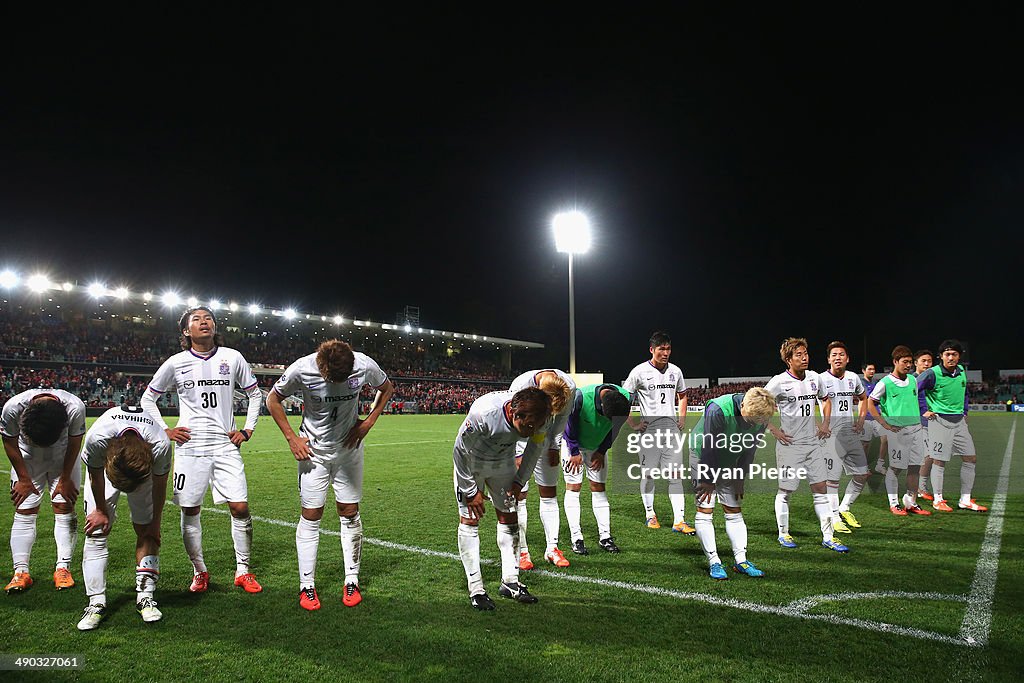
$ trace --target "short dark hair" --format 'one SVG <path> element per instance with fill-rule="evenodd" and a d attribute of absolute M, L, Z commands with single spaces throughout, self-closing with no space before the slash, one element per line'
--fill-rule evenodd
<path fill-rule="evenodd" d="M 601 387 L 600 398 L 602 412 L 606 418 L 621 417 L 625 417 L 629 415 L 631 403 L 621 392 L 610 387 L 608 392 L 603 390 L 608 387 Z"/>
<path fill-rule="evenodd" d="M 876 364 L 873 362 L 869 362 L 865 361 L 861 366 L 862 372 L 865 371 L 868 366 L 874 366 L 877 368 Z"/>
<path fill-rule="evenodd" d="M 894 362 L 902 358 L 909 357 L 913 358 L 913 353 L 910 347 L 903 345 L 899 345 L 894 348 L 892 352 L 891 357 Z"/>
<path fill-rule="evenodd" d="M 186 310 L 179 319 L 178 328 L 180 335 L 180 345 L 183 350 L 188 350 L 192 348 L 192 343 L 191 336 L 183 334 L 188 329 L 190 316 L 196 311 L 201 310 L 208 312 L 213 319 L 215 328 L 219 330 L 219 324 L 213 311 L 209 308 L 205 306 L 196 306 Z M 219 332 L 215 332 L 214 339 L 214 346 L 223 346 L 223 341 Z"/>
<path fill-rule="evenodd" d="M 20 417 L 20 430 L 32 443 L 40 447 L 49 447 L 56 443 L 62 434 L 66 431 L 69 420 L 66 409 L 62 402 L 52 397 L 42 400 L 36 397 L 29 404 Z"/>
<path fill-rule="evenodd" d="M 830 355 L 831 351 L 835 348 L 842 348 L 849 356 L 849 351 L 845 343 L 837 340 L 830 343 L 827 347 L 826 352 L 826 356 Z"/>
<path fill-rule="evenodd" d="M 350 345 L 346 342 L 336 339 L 331 339 L 320 344 L 316 353 L 316 363 L 318 370 L 325 379 L 330 382 L 343 382 L 351 375 L 354 365 L 354 354 Z"/>
<path fill-rule="evenodd" d="M 955 350 L 958 354 L 963 355 L 963 348 L 959 340 L 953 339 L 946 339 L 941 342 L 938 348 L 940 354 L 947 350 Z"/>
<path fill-rule="evenodd" d="M 664 345 L 671 345 L 672 341 L 670 336 L 667 332 L 659 330 L 652 333 L 649 342 L 650 347 L 653 348 Z"/>
<path fill-rule="evenodd" d="M 914 353 L 914 357 L 915 363 L 920 356 L 928 355 L 934 359 L 935 355 L 929 350 L 925 349 L 921 349 Z"/>
<path fill-rule="evenodd" d="M 528 412 L 542 415 L 542 420 L 546 420 L 551 414 L 551 400 L 547 393 L 536 387 L 529 387 L 516 392 L 513 396 L 510 405 L 513 411 L 517 411 L 524 410 Z"/>

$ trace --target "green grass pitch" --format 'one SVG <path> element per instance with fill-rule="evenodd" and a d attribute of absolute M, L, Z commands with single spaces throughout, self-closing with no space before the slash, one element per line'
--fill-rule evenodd
<path fill-rule="evenodd" d="M 52 514 L 44 504 L 32 560 L 35 587 L 21 596 L 0 595 L 0 654 L 80 654 L 85 668 L 59 675 L 79 680 L 383 680 L 387 679 L 572 680 L 997 680 L 1019 674 L 1024 647 L 1024 557 L 1023 430 L 1015 434 L 994 594 L 976 572 L 992 515 L 961 512 L 928 518 L 892 517 L 877 475 L 854 508 L 864 528 L 841 538 L 853 548 L 845 557 L 823 549 L 806 484 L 792 498 L 791 525 L 800 547 L 794 551 L 777 546 L 772 487 L 751 493 L 744 499 L 750 558 L 768 573 L 763 581 L 735 575 L 727 582 L 711 582 L 696 538 L 645 528 L 637 486 L 611 488 L 612 531 L 623 552 L 612 556 L 599 551 L 587 492 L 583 493 L 583 527 L 593 554 L 582 558 L 570 554 L 571 568 L 551 571 L 540 561 L 544 545 L 535 492 L 530 492 L 530 547 L 539 569 L 522 577 L 541 602 L 529 607 L 500 600 L 493 509 L 480 525 L 486 583 L 499 608 L 491 614 L 470 609 L 456 543 L 457 513 L 451 486 L 451 447 L 461 416 L 383 416 L 367 440 L 362 513 L 366 536 L 361 576 L 364 603 L 352 610 L 341 605 L 341 556 L 337 517 L 329 506 L 324 518 L 317 581 L 323 608 L 314 614 L 300 610 L 293 526 L 298 516 L 295 463 L 276 427 L 265 417 L 244 452 L 255 524 L 253 566 L 265 592 L 251 596 L 231 586 L 234 566 L 226 507 L 203 512 L 205 555 L 211 574 L 211 591 L 197 597 L 184 591 L 192 573 L 180 540 L 178 510 L 168 503 L 164 516 L 158 601 L 165 619 L 145 625 L 134 611 L 133 535 L 124 505 L 111 537 L 107 618 L 97 631 L 80 634 L 75 627 L 86 601 L 81 576 L 81 534 L 72 570 L 79 585 L 59 594 L 52 588 Z M 980 453 L 976 498 L 991 507 L 1015 417 L 998 414 L 972 416 L 970 425 Z M 991 615 L 991 633 L 984 646 L 961 644 L 965 614 L 972 625 Z M 720 509 L 715 516 L 722 562 L 731 560 Z M 672 519 L 667 497 L 659 490 L 656 504 L 663 523 Z M 809 600 L 842 593 L 884 593 L 873 598 Z M 947 497 L 959 490 L 957 461 L 946 478 Z M 54 672 L 18 673 L 8 680 L 54 678 Z M 0 506 L 0 529 L 10 529 L 12 506 Z M 773 443 L 757 457 L 773 463 Z M 10 552 L 4 546 L 0 560 L 9 573 Z M 562 547 L 568 552 L 568 531 L 563 518 Z M 687 518 L 692 522 L 693 500 L 687 497 Z"/>

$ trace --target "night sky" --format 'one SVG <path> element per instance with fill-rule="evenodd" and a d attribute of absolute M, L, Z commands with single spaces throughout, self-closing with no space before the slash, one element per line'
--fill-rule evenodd
<path fill-rule="evenodd" d="M 662 327 L 674 336 L 675 360 L 689 377 L 777 373 L 779 341 L 789 335 L 809 337 L 814 367 L 824 368 L 824 346 L 834 338 L 847 340 L 856 364 L 867 354 L 882 365 L 895 343 L 930 348 L 949 335 L 968 341 L 974 368 L 1024 367 L 1020 297 L 1024 186 L 1024 105 L 1020 10 L 931 8 L 899 17 L 880 5 L 857 14 L 828 9 L 679 8 L 667 3 L 632 9 L 541 9 L 507 5 L 371 17 L 322 8 L 280 16 L 237 5 L 222 16 L 176 14 L 167 8 L 144 16 L 3 17 L 7 38 L 0 82 L 0 267 L 46 270 L 63 279 L 126 281 L 138 290 L 171 287 L 187 293 L 391 322 L 404 304 L 419 305 L 424 326 L 543 342 L 553 363 L 567 367 L 567 264 L 554 248 L 549 222 L 556 210 L 576 207 L 589 213 L 596 236 L 591 252 L 577 259 L 578 367 L 619 379 L 646 356 L 649 333 Z"/>

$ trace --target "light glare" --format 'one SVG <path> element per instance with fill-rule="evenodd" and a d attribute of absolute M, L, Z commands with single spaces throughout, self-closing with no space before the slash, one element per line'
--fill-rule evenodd
<path fill-rule="evenodd" d="M 179 295 L 175 292 L 169 291 L 162 294 L 162 302 L 166 307 L 171 308 L 179 306 L 181 301 Z"/>
<path fill-rule="evenodd" d="M 35 274 L 28 278 L 26 282 L 27 287 L 32 291 L 40 294 L 50 288 L 51 284 L 47 276 L 42 274 Z"/>
<path fill-rule="evenodd" d="M 94 282 L 89 285 L 87 289 L 88 294 L 92 297 L 96 299 L 102 298 L 106 292 L 106 288 L 104 284 L 98 282 Z"/>
<path fill-rule="evenodd" d="M 125 286 L 121 286 L 116 289 L 114 293 L 117 298 L 121 300 L 126 299 L 129 295 L 129 291 Z"/>
<path fill-rule="evenodd" d="M 294 308 L 288 308 L 283 313 L 284 317 L 288 320 L 293 320 L 297 314 Z"/>
<path fill-rule="evenodd" d="M 552 221 L 557 251 L 564 253 L 584 253 L 589 249 L 591 241 L 590 224 L 585 214 L 579 211 L 575 210 L 556 214 Z"/>
<path fill-rule="evenodd" d="M 261 310 L 260 306 L 256 304 L 249 304 L 248 309 L 249 313 L 253 315 L 260 314 Z"/>

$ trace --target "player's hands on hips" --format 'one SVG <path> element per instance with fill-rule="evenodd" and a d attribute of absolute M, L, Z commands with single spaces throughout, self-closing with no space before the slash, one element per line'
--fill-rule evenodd
<path fill-rule="evenodd" d="M 934 420 L 938 414 L 934 412 L 929 410 L 923 413 L 923 417 L 924 417 L 929 420 Z"/>
<path fill-rule="evenodd" d="M 773 425 L 769 429 L 776 440 L 785 445 L 791 445 L 793 441 L 792 437 L 788 435 L 785 431 L 780 428 Z"/>
<path fill-rule="evenodd" d="M 348 448 L 355 448 L 363 438 L 367 435 L 373 425 L 365 419 L 358 419 L 348 433 L 344 441 L 344 446 Z"/>
<path fill-rule="evenodd" d="M 831 431 L 830 426 L 827 422 L 823 422 L 818 425 L 817 429 L 817 433 L 820 438 L 827 438 L 831 436 Z"/>
<path fill-rule="evenodd" d="M 854 423 L 853 429 L 854 433 L 859 434 L 863 434 L 864 430 L 864 420 L 859 420 Z"/>
<path fill-rule="evenodd" d="M 590 469 L 595 470 L 601 470 L 604 466 L 605 458 L 605 454 L 596 450 L 591 456 L 590 463 Z"/>
<path fill-rule="evenodd" d="M 108 515 L 98 509 L 95 509 L 87 515 L 85 529 L 86 535 L 105 535 L 109 533 L 111 524 Z"/>
<path fill-rule="evenodd" d="M 582 469 L 583 460 L 581 454 L 577 453 L 576 455 L 572 455 L 569 457 L 565 466 L 566 472 L 573 474 L 578 474 Z"/>
<path fill-rule="evenodd" d="M 190 429 L 186 427 L 176 427 L 172 429 L 166 429 L 165 431 L 169 439 L 179 445 L 183 444 L 190 440 Z"/>
<path fill-rule="evenodd" d="M 711 482 L 699 482 L 696 487 L 696 499 L 698 503 L 709 503 L 713 494 L 715 493 L 715 484 Z"/>
<path fill-rule="evenodd" d="M 60 478 L 54 491 L 54 496 L 59 495 L 63 497 L 66 503 L 70 504 L 74 504 L 78 497 L 78 489 L 74 482 L 70 479 L 66 478 L 62 475 Z"/>
<path fill-rule="evenodd" d="M 309 446 L 309 438 L 302 436 L 294 435 L 287 438 L 288 445 L 292 453 L 297 461 L 307 460 L 310 459 L 311 453 Z"/>
<path fill-rule="evenodd" d="M 887 422 L 882 424 L 882 427 L 888 431 L 895 433 L 899 432 L 901 428 L 893 425 Z"/>
<path fill-rule="evenodd" d="M 247 434 L 244 430 L 241 431 L 237 430 L 233 430 L 227 433 L 232 444 L 238 447 L 244 442 L 248 440 L 251 434 Z"/>
<path fill-rule="evenodd" d="M 11 494 L 11 499 L 16 509 L 30 496 L 39 493 L 31 479 L 19 479 L 12 485 Z"/>
<path fill-rule="evenodd" d="M 481 519 L 484 515 L 484 498 L 482 491 L 478 490 L 475 495 L 466 500 L 466 506 L 468 509 L 470 519 Z"/>

